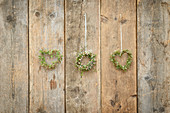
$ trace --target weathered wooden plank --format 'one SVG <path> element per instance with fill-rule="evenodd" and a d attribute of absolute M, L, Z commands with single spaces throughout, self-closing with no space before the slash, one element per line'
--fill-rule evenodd
<path fill-rule="evenodd" d="M 24 113 L 28 112 L 28 34 L 27 30 L 28 26 L 28 19 L 27 21 L 28 14 L 27 10 L 28 6 L 28 4 L 27 0 L 0 0 L 0 113 Z"/>
<path fill-rule="evenodd" d="M 29 23 L 30 28 L 29 28 L 30 56 L 30 108 L 30 112 L 33 113 L 37 112 L 44 113 L 63 113 L 64 111 L 64 60 L 53 70 L 46 70 L 42 67 L 40 65 L 38 57 L 40 55 L 39 52 L 40 49 L 46 49 L 44 50 L 55 49 L 59 49 L 64 56 L 64 0 L 29 0 L 29 19 L 30 25 Z"/>
<path fill-rule="evenodd" d="M 117 112 L 124 113 L 135 113 L 137 112 L 137 108 L 136 103 L 137 105 L 136 76 L 136 0 L 120 0 L 122 1 L 116 0 L 102 0 L 101 3 L 101 56 L 102 62 L 101 60 L 102 78 L 102 112 L 105 113 L 119 113 Z M 122 37 L 123 49 L 128 49 L 132 52 L 133 56 L 133 62 L 129 70 L 125 72 L 118 70 L 114 67 L 112 62 L 110 60 L 110 56 L 115 50 L 119 50 L 121 49 L 120 24 L 122 27 Z M 123 60 L 118 59 L 122 64 L 126 61 L 126 57 L 124 57 Z"/>
<path fill-rule="evenodd" d="M 138 48 L 138 89 L 139 99 L 138 104 L 139 108 L 139 113 L 169 113 L 170 111 L 170 77 L 170 44 L 170 1 L 168 0 L 138 0 L 137 10 L 138 22 Z"/>
<path fill-rule="evenodd" d="M 99 22 L 99 4 L 100 6 L 99 0 L 66 0 L 65 3 L 66 3 L 65 7 L 66 27 L 66 36 L 66 41 L 65 39 L 66 47 L 66 112 L 69 113 L 96 113 L 100 112 L 100 58 L 100 51 Z M 97 71 L 92 70 L 88 72 L 84 72 L 84 75 L 81 79 L 80 74 L 80 73 L 75 66 L 75 64 L 77 53 L 81 51 L 85 45 L 85 40 L 84 35 L 85 31 L 84 26 L 85 28 L 84 16 L 85 12 L 87 15 L 87 47 L 87 51 L 91 51 L 95 54 L 97 55 L 97 65 L 95 68 Z"/>

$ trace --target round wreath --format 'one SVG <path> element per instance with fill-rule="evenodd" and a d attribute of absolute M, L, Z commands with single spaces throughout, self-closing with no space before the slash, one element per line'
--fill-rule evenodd
<path fill-rule="evenodd" d="M 94 65 L 95 67 L 96 63 L 96 58 L 95 60 L 96 55 L 90 52 L 81 52 L 81 54 L 80 52 L 76 58 L 76 66 L 81 72 L 81 76 L 83 76 L 83 72 L 86 71 L 88 71 L 92 69 Z M 82 60 L 84 57 L 88 57 L 89 58 L 89 62 L 85 65 L 82 64 Z"/>
<path fill-rule="evenodd" d="M 116 51 L 112 54 L 110 59 L 111 61 L 112 63 L 113 61 L 114 66 L 118 69 L 125 71 L 129 68 L 132 62 L 132 57 L 133 57 L 131 53 L 130 54 L 129 50 L 125 50 L 121 51 L 117 50 L 119 51 Z M 120 65 L 118 61 L 116 61 L 115 56 L 120 56 L 120 57 L 125 53 L 127 53 L 128 57 L 128 58 L 125 65 L 124 66 Z"/>
<path fill-rule="evenodd" d="M 57 63 L 61 63 L 63 55 L 61 55 L 59 50 L 48 50 L 50 51 L 43 50 L 38 51 L 41 53 L 41 56 L 39 56 L 40 61 L 41 65 L 42 66 L 46 68 L 47 69 L 54 69 L 56 67 Z M 45 59 L 45 55 L 44 57 L 45 54 L 49 55 L 51 58 L 56 57 L 57 59 L 57 61 L 53 61 L 52 64 L 47 64 L 46 60 Z"/>

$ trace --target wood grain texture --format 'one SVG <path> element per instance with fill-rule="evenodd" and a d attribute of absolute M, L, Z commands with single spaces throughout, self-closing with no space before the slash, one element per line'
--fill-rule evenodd
<path fill-rule="evenodd" d="M 102 0 L 101 3 L 101 56 L 102 62 L 101 60 L 102 78 L 102 113 L 136 113 L 137 111 L 137 105 L 136 107 L 137 102 L 136 71 L 136 0 Z M 133 61 L 131 67 L 125 72 L 118 70 L 114 67 L 112 62 L 110 60 L 110 55 L 116 50 L 120 50 L 121 48 L 120 28 L 120 24 L 122 27 L 122 37 L 123 49 L 125 50 L 127 49 L 131 51 L 133 56 Z M 120 58 L 116 58 L 123 64 L 124 64 L 126 60 L 126 54 L 121 61 Z"/>
<path fill-rule="evenodd" d="M 137 10 L 138 10 L 137 14 L 138 26 L 137 32 L 138 32 L 138 82 L 138 88 L 139 100 L 138 104 L 139 108 L 139 113 L 169 113 L 170 111 L 170 57 L 170 1 L 168 0 L 138 0 Z"/>
<path fill-rule="evenodd" d="M 66 3 L 65 7 L 66 27 L 66 36 L 66 41 L 65 39 L 66 47 L 66 112 L 69 113 L 99 113 L 100 111 L 100 58 L 100 44 L 99 29 L 100 31 L 99 24 L 99 4 L 99 0 L 66 0 L 65 3 Z M 97 66 L 94 68 L 98 71 L 91 70 L 87 72 L 84 72 L 84 75 L 81 79 L 80 73 L 75 66 L 76 57 L 78 52 L 79 52 L 84 48 L 85 40 L 84 35 L 85 31 L 84 26 L 85 25 L 84 20 L 84 16 L 85 12 L 87 15 L 87 51 L 90 51 L 97 55 L 96 60 L 97 58 Z"/>
<path fill-rule="evenodd" d="M 28 4 L 27 0 L 0 0 L 0 113 L 27 113 L 28 111 L 28 34 L 27 30 L 28 26 L 28 11 L 27 13 Z"/>
<path fill-rule="evenodd" d="M 40 113 L 63 113 L 64 111 L 64 60 L 53 70 L 46 70 L 42 67 L 40 65 L 38 57 L 40 55 L 39 50 L 42 49 L 48 50 L 53 49 L 59 49 L 62 55 L 63 54 L 64 56 L 64 0 L 29 0 L 29 33 L 30 62 L 30 112 L 33 113 L 37 112 Z"/>

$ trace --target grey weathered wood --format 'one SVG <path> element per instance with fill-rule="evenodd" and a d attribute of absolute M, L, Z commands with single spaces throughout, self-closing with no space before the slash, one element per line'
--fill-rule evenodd
<path fill-rule="evenodd" d="M 28 26 L 28 19 L 27 21 L 28 14 L 27 10 L 28 6 L 28 4 L 27 0 L 0 0 L 0 113 L 27 113 L 28 111 L 28 34 L 27 30 Z"/>
<path fill-rule="evenodd" d="M 139 113 L 169 113 L 170 111 L 170 57 L 170 5 L 170 1 L 168 0 L 138 0 L 137 10 L 138 30 L 137 28 L 138 38 L 138 89 L 139 99 L 138 103 L 138 107 Z"/>
<path fill-rule="evenodd" d="M 44 50 L 55 49 L 59 49 L 62 55 L 63 54 L 64 56 L 64 0 L 29 0 L 29 33 L 29 38 L 30 46 L 29 44 L 30 52 L 30 65 L 29 63 L 30 69 L 30 112 L 33 113 L 39 112 L 40 113 L 64 113 L 64 60 L 53 70 L 46 70 L 42 67 L 40 65 L 38 57 L 40 55 L 39 52 L 40 49 L 46 49 Z"/>
<path fill-rule="evenodd" d="M 136 0 L 102 0 L 101 3 L 101 56 L 102 82 L 102 112 L 105 113 L 136 113 L 137 111 L 137 100 L 136 73 Z M 131 52 L 133 56 L 133 60 L 132 64 L 128 70 L 124 72 L 115 68 L 110 60 L 110 55 L 116 50 L 120 50 L 121 48 L 121 41 L 120 32 L 122 31 L 122 38 L 123 50 L 127 49 Z M 127 60 L 124 54 L 123 58 L 120 59 L 118 58 L 122 65 Z M 122 30 L 121 31 L 120 29 L 120 25 L 122 26 Z"/>
<path fill-rule="evenodd" d="M 66 19 L 65 24 L 66 28 L 65 32 L 66 40 L 65 39 L 66 47 L 66 112 L 69 113 L 99 113 L 100 111 L 100 58 L 100 44 L 99 29 L 100 31 L 99 24 L 99 11 L 100 13 L 99 6 L 99 0 L 66 0 L 65 11 Z M 84 26 L 85 25 L 84 20 L 84 16 L 85 12 L 87 15 L 87 51 L 91 51 L 95 54 L 97 55 L 97 65 L 95 68 L 97 71 L 92 70 L 88 72 L 84 72 L 84 75 L 81 79 L 80 74 L 80 73 L 75 66 L 76 57 L 78 51 L 79 53 L 84 46 L 85 40 L 84 35 L 85 31 Z"/>

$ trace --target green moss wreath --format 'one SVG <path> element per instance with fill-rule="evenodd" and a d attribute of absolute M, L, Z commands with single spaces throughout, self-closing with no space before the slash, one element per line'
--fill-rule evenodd
<path fill-rule="evenodd" d="M 52 50 L 46 51 L 47 50 L 42 50 L 38 51 L 41 53 L 41 56 L 39 56 L 40 61 L 41 65 L 42 66 L 46 68 L 47 69 L 54 69 L 58 63 L 61 63 L 63 55 L 60 54 L 60 51 L 55 49 L 56 50 Z M 49 55 L 51 58 L 56 57 L 57 59 L 57 61 L 53 61 L 52 64 L 47 64 L 46 60 L 45 59 L 45 55 L 44 57 L 45 54 Z"/>
<path fill-rule="evenodd" d="M 95 60 L 96 55 L 90 52 L 80 52 L 76 58 L 76 66 L 81 72 L 81 76 L 83 76 L 83 72 L 86 71 L 88 71 L 92 69 L 94 65 L 95 67 L 96 63 L 96 58 Z M 89 62 L 85 65 L 82 65 L 82 60 L 84 57 L 88 57 L 89 58 Z"/>
<path fill-rule="evenodd" d="M 133 56 L 132 55 L 129 51 L 130 50 L 123 50 L 122 52 L 118 50 L 119 51 L 116 51 L 112 54 L 110 59 L 111 61 L 112 63 L 113 61 L 114 66 L 118 69 L 125 71 L 129 68 L 132 62 L 132 61 Z M 125 53 L 127 53 L 128 57 L 128 58 L 125 65 L 124 66 L 120 65 L 118 61 L 116 61 L 115 56 L 120 56 L 120 57 Z"/>

